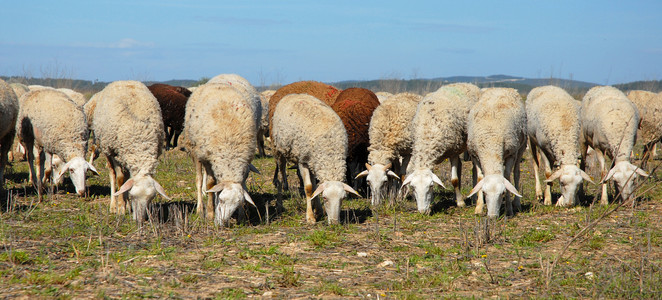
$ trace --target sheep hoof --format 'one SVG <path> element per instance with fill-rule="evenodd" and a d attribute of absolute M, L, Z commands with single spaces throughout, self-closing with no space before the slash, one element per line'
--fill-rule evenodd
<path fill-rule="evenodd" d="M 457 207 L 464 208 L 462 207 L 466 207 L 466 204 L 464 200 L 460 200 L 456 202 Z"/>

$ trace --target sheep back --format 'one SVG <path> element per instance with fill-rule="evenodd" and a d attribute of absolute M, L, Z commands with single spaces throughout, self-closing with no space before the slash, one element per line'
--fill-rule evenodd
<path fill-rule="evenodd" d="M 370 144 L 368 148 L 369 153 L 368 160 L 370 164 L 386 164 L 400 155 L 406 155 L 411 153 L 413 143 L 412 128 L 411 124 L 416 112 L 417 105 L 423 96 L 409 93 L 399 93 L 390 97 L 388 101 L 384 101 L 374 110 L 369 127 L 369 136 Z"/>
<path fill-rule="evenodd" d="M 332 86 L 320 82 L 312 81 L 299 81 L 284 86 L 278 89 L 270 98 L 269 103 L 268 120 L 270 124 L 276 107 L 280 100 L 287 95 L 292 94 L 308 94 L 320 100 L 330 106 L 334 104 L 339 93 L 338 89 Z M 270 131 L 272 130 L 272 126 L 270 125 Z"/>
<path fill-rule="evenodd" d="M 628 92 L 627 97 L 634 103 L 638 110 L 641 118 L 639 128 L 638 137 L 643 144 L 647 144 L 662 140 L 662 93 L 656 93 L 638 90 Z"/>
<path fill-rule="evenodd" d="M 504 158 L 517 155 L 521 148 L 526 142 L 526 112 L 520 96 L 514 88 L 488 88 L 483 91 L 477 103 L 471 108 L 467 122 L 467 148 L 472 155 L 480 160 L 482 170 L 485 175 L 496 174 L 503 174 L 504 168 Z"/>
<path fill-rule="evenodd" d="M 313 96 L 305 94 L 291 94 L 282 98 L 279 104 L 275 109 L 271 124 L 272 128 L 272 140 L 276 151 L 294 163 L 306 164 L 321 182 L 328 181 L 343 181 L 346 170 L 345 160 L 347 155 L 347 135 L 341 119 L 329 106 Z"/>
<path fill-rule="evenodd" d="M 553 161 L 557 161 L 562 165 L 575 165 L 580 155 L 578 146 L 580 133 L 579 108 L 575 99 L 563 89 L 555 86 L 545 86 L 532 89 L 529 93 L 526 101 L 527 123 L 527 128 L 528 136 L 534 137 L 539 145 L 544 149 L 549 151 L 552 156 Z"/>
<path fill-rule="evenodd" d="M 230 85 L 242 92 L 247 93 L 249 101 L 253 114 L 255 122 L 256 130 L 259 129 L 260 122 L 262 114 L 263 114 L 260 94 L 257 91 L 250 83 L 250 82 L 241 76 L 236 74 L 221 74 L 214 77 L 207 82 L 210 83 L 218 83 L 223 84 Z"/>
<path fill-rule="evenodd" d="M 94 111 L 93 129 L 101 151 L 105 154 L 112 156 L 123 166 L 129 169 L 132 177 L 139 173 L 150 175 L 154 174 L 164 142 L 164 127 L 158 102 L 145 85 L 137 81 L 117 81 L 108 85 L 102 92 L 102 98 L 98 100 L 96 109 Z"/>
<path fill-rule="evenodd" d="M 28 92 L 20 108 L 17 124 L 17 131 L 23 140 L 36 139 L 34 143 L 43 147 L 46 152 L 56 154 L 67 162 L 76 157 L 84 157 L 87 150 L 87 142 L 89 135 L 86 119 L 82 108 L 73 102 L 65 93 L 52 89 L 45 89 Z M 38 129 L 41 137 L 34 136 L 34 129 Z"/>
<path fill-rule="evenodd" d="M 225 181 L 237 183 L 243 182 L 243 175 L 248 173 L 248 166 L 254 155 L 256 135 L 255 122 L 253 118 L 253 112 L 246 94 L 232 86 L 221 84 L 208 83 L 196 90 L 189 100 L 186 111 L 186 136 L 191 153 L 200 160 L 210 162 L 214 175 L 220 182 Z"/>

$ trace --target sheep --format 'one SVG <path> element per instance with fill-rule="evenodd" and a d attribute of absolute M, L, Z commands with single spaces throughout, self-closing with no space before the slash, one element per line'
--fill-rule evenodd
<path fill-rule="evenodd" d="M 646 169 L 647 162 L 651 155 L 651 151 L 654 156 L 654 147 L 658 142 L 662 141 L 662 93 L 654 93 L 646 91 L 636 90 L 628 92 L 627 97 L 634 103 L 638 110 L 641 119 L 637 136 L 644 146 L 642 157 L 641 168 Z"/>
<path fill-rule="evenodd" d="M 312 200 L 321 193 L 326 202 L 325 207 L 329 224 L 338 223 L 342 198 L 346 197 L 346 192 L 358 195 L 356 191 L 342 181 L 345 175 L 345 160 L 347 153 L 347 134 L 340 118 L 329 106 L 313 96 L 305 94 L 291 94 L 282 98 L 275 109 L 271 123 L 271 134 L 277 165 L 284 170 L 286 160 L 298 164 L 303 180 L 307 202 L 306 219 L 308 223 L 314 224 L 316 220 L 312 207 Z M 313 192 L 313 182 L 315 177 L 322 182 Z M 281 186 L 277 185 L 279 203 L 281 196 Z M 315 208 L 320 212 L 318 201 Z"/>
<path fill-rule="evenodd" d="M 248 94 L 230 85 L 213 83 L 208 83 L 195 90 L 186 107 L 185 135 L 187 140 L 187 148 L 196 163 L 196 187 L 198 199 L 197 209 L 200 216 L 204 213 L 202 197 L 202 189 L 203 167 L 211 180 L 207 181 L 207 191 L 217 195 L 218 200 L 215 211 L 212 202 L 212 196 L 208 198 L 206 209 L 208 218 L 214 218 L 216 224 L 223 227 L 238 207 L 245 201 L 255 205 L 247 191 L 244 182 L 248 174 L 250 163 L 254 155 L 256 130 L 253 113 Z"/>
<path fill-rule="evenodd" d="M 188 89 L 160 83 L 156 83 L 147 87 L 157 100 L 160 106 L 162 117 L 166 131 L 166 150 L 177 147 L 177 142 L 184 126 L 184 116 L 188 99 L 191 93 Z"/>
<path fill-rule="evenodd" d="M 19 108 L 19 103 L 15 92 L 6 82 L 0 79 L 0 189 L 4 189 L 4 170 L 7 164 L 7 155 L 13 144 L 15 133 L 16 124 Z"/>
<path fill-rule="evenodd" d="M 479 193 L 475 213 L 482 214 L 484 205 L 482 191 L 485 195 L 487 206 L 487 216 L 492 217 L 498 217 L 501 201 L 501 197 L 506 190 L 517 196 L 512 203 L 508 194 L 505 195 L 506 215 L 513 215 L 513 206 L 520 211 L 520 195 L 515 186 L 519 186 L 519 164 L 527 143 L 526 126 L 527 122 L 525 108 L 520 96 L 514 88 L 488 88 L 482 92 L 478 101 L 472 108 L 467 119 L 467 149 L 478 171 L 477 182 L 467 197 Z M 513 172 L 514 185 L 509 182 L 511 172 Z"/>
<path fill-rule="evenodd" d="M 29 92 L 31 90 L 26 85 L 19 83 L 11 83 L 10 86 L 15 93 L 17 97 L 17 99 L 19 99 L 25 94 Z"/>
<path fill-rule="evenodd" d="M 96 169 L 85 160 L 89 135 L 84 113 L 65 93 L 52 89 L 42 89 L 29 92 L 25 95 L 20 107 L 16 127 L 19 137 L 27 152 L 32 182 L 36 182 L 39 199 L 42 195 L 42 174 L 47 178 L 51 177 L 45 169 L 46 162 L 51 166 L 52 156 L 58 155 L 65 163 L 59 170 L 53 182 L 57 183 L 65 171 L 69 171 L 70 177 L 78 195 L 85 195 L 85 175 L 88 170 L 98 175 Z M 35 173 L 34 162 L 39 166 Z"/>
<path fill-rule="evenodd" d="M 400 93 L 390 97 L 388 101 L 382 102 L 374 111 L 369 126 L 369 150 L 367 169 L 356 176 L 365 176 L 370 186 L 371 194 L 371 205 L 376 206 L 381 203 L 383 185 L 387 180 L 387 175 L 399 180 L 405 173 L 412 151 L 413 139 L 411 123 L 415 115 L 417 106 L 422 98 L 420 95 L 408 93 Z"/>
<path fill-rule="evenodd" d="M 26 152 L 22 144 L 17 142 L 18 140 L 16 137 L 14 140 L 16 144 L 12 151 L 11 148 L 8 153 L 8 160 L 12 161 L 16 158 L 16 153 L 20 154 L 21 159 L 25 160 L 25 156 Z M 30 91 L 26 85 L 19 83 L 11 83 L 9 85 L 16 95 L 20 107 L 20 100 L 22 96 Z"/>
<path fill-rule="evenodd" d="M 377 97 L 380 103 L 383 103 L 390 97 L 394 95 L 388 92 L 376 92 L 375 94 Z"/>
<path fill-rule="evenodd" d="M 410 164 L 407 171 L 408 175 L 403 182 L 402 186 L 412 185 L 419 213 L 430 214 L 430 204 L 433 199 L 432 186 L 436 183 L 445 188 L 438 176 L 433 173 L 432 168 L 447 158 L 451 161 L 451 181 L 455 190 L 457 207 L 465 207 L 464 198 L 460 191 L 461 183 L 461 163 L 459 155 L 465 152 L 467 148 L 467 116 L 472 106 L 478 99 L 479 89 L 476 85 L 465 83 L 459 83 L 441 87 L 436 91 L 425 96 L 417 106 L 416 113 L 412 121 L 413 150 Z"/>
<path fill-rule="evenodd" d="M 66 94 L 74 103 L 80 107 L 84 106 L 84 105 L 87 101 L 87 100 L 84 95 L 71 89 L 65 88 L 59 88 L 55 90 L 57 90 L 62 92 Z"/>
<path fill-rule="evenodd" d="M 330 106 L 335 102 L 340 91 L 334 87 L 320 82 L 312 81 L 300 81 L 298 82 L 291 83 L 280 88 L 270 97 L 269 103 L 268 120 L 270 137 L 272 132 L 272 120 L 275 109 L 280 100 L 287 95 L 292 94 L 307 94 L 315 97 Z M 274 185 L 282 185 L 283 190 L 289 190 L 287 181 L 286 170 L 281 168 L 280 169 L 278 163 L 274 172 L 273 181 Z M 282 182 L 278 181 L 278 174 L 280 170 Z"/>
<path fill-rule="evenodd" d="M 608 205 L 608 196 L 606 182 L 612 179 L 616 182 L 622 200 L 626 201 L 634 197 L 634 181 L 637 175 L 647 177 L 648 175 L 645 171 L 635 166 L 630 163 L 630 154 L 636 141 L 638 125 L 640 121 L 640 117 L 636 107 L 623 92 L 613 87 L 607 86 L 597 86 L 590 89 L 582 99 L 580 118 L 582 126 L 582 134 L 580 138 L 582 159 L 581 168 L 585 169 L 585 159 L 588 145 L 593 148 L 600 164 L 601 174 L 601 204 Z M 605 154 L 611 158 L 613 167 L 607 172 L 605 165 Z"/>
<path fill-rule="evenodd" d="M 267 112 L 269 107 L 269 100 L 276 90 L 266 90 L 260 93 L 262 113 L 260 125 L 257 134 L 257 144 L 258 152 L 259 156 L 263 157 L 266 155 L 264 146 L 265 142 L 265 138 L 269 137 L 269 125 Z"/>
<path fill-rule="evenodd" d="M 553 180 L 559 179 L 560 183 L 561 195 L 557 202 L 556 206 L 568 206 L 575 205 L 578 188 L 584 180 L 593 183 L 589 175 L 580 169 L 577 162 L 580 157 L 579 146 L 580 127 L 579 116 L 579 107 L 576 100 L 561 88 L 553 86 L 545 86 L 535 88 L 529 92 L 526 102 L 527 126 L 527 133 L 529 138 L 531 152 L 534 163 L 534 168 L 536 199 L 543 200 L 543 194 L 539 177 L 540 160 L 542 159 L 546 180 L 546 189 L 544 193 L 544 205 L 552 205 L 551 188 Z M 559 169 L 552 173 L 552 168 L 555 163 L 559 163 Z"/>
<path fill-rule="evenodd" d="M 124 214 L 126 210 L 125 201 L 126 196 L 131 200 L 132 216 L 134 220 L 141 221 L 145 219 L 148 203 L 158 194 L 170 201 L 162 186 L 153 178 L 164 143 L 164 131 L 160 108 L 158 102 L 145 85 L 136 81 L 117 81 L 109 84 L 102 90 L 102 96 L 98 101 L 94 110 L 92 127 L 100 150 L 108 159 L 111 191 L 110 212 L 120 214 Z M 129 180 L 124 181 L 127 171 L 129 175 Z M 115 186 L 116 182 L 119 188 L 116 192 Z"/>
<path fill-rule="evenodd" d="M 349 88 L 342 91 L 338 96 L 332 107 L 341 119 L 347 132 L 348 140 L 347 170 L 346 179 L 352 186 L 355 190 L 362 191 L 365 185 L 365 180 L 361 177 L 353 178 L 363 171 L 368 158 L 369 133 L 368 132 L 370 120 L 374 111 L 380 104 L 376 96 L 372 91 L 362 88 Z"/>

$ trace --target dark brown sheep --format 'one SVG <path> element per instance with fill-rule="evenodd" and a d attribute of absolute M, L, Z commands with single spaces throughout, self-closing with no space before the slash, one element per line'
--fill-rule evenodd
<path fill-rule="evenodd" d="M 166 149 L 168 149 L 176 147 L 178 138 L 183 129 L 186 104 L 191 93 L 187 88 L 157 83 L 149 86 L 148 87 L 159 103 L 166 132 Z"/>
<path fill-rule="evenodd" d="M 362 88 L 348 88 L 340 93 L 332 107 L 342 120 L 347 131 L 348 139 L 347 174 L 347 182 L 351 184 L 356 191 L 361 190 L 365 191 L 365 178 L 354 179 L 354 177 L 364 170 L 368 159 L 369 133 L 369 125 L 373 112 L 380 103 L 377 97 L 372 91 Z"/>

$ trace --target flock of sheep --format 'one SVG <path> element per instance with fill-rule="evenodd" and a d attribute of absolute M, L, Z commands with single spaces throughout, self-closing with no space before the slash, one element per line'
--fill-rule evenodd
<path fill-rule="evenodd" d="M 273 181 L 278 190 L 277 207 L 282 207 L 281 191 L 288 188 L 286 172 L 288 162 L 297 165 L 307 201 L 306 221 L 313 224 L 325 210 L 329 223 L 338 223 L 341 203 L 347 195 L 370 191 L 371 205 L 379 205 L 387 193 L 393 199 L 411 191 L 420 213 L 429 213 L 435 184 L 445 187 L 442 180 L 433 172 L 434 167 L 446 159 L 451 163 L 451 178 L 457 206 L 464 207 L 466 197 L 476 195 L 476 214 L 482 214 L 486 204 L 488 217 L 498 216 L 503 199 L 507 216 L 520 209 L 519 165 L 528 144 L 534 161 L 536 199 L 552 205 L 551 183 L 559 179 L 561 195 L 556 203 L 560 206 L 573 206 L 585 180 L 594 183 L 584 171 L 587 153 L 594 152 L 600 164 L 601 204 L 607 204 L 607 182 L 612 179 L 623 201 L 633 198 L 634 178 L 649 175 L 629 161 L 638 133 L 647 157 L 662 137 L 662 94 L 640 91 L 622 92 L 610 86 L 593 87 L 579 102 L 559 87 L 547 86 L 532 89 L 524 103 L 516 90 L 508 88 L 481 88 L 467 83 L 449 84 L 428 95 L 375 93 L 367 89 L 352 88 L 341 91 L 332 86 L 312 81 L 295 82 L 277 90 L 260 93 L 245 79 L 235 74 L 220 74 L 199 87 L 189 89 L 161 84 L 148 86 L 136 81 L 119 81 L 109 84 L 88 101 L 76 91 L 0 82 L 0 183 L 15 136 L 23 148 L 30 167 L 30 179 L 41 198 L 45 180 L 57 185 L 67 171 L 79 196 L 85 193 L 85 176 L 88 171 L 98 173 L 91 162 L 100 152 L 107 158 L 110 177 L 110 211 L 119 215 L 131 211 L 134 220 L 141 221 L 147 217 L 147 205 L 158 194 L 169 200 L 163 187 L 153 178 L 163 148 L 176 147 L 181 132 L 182 146 L 195 162 L 197 211 L 222 227 L 245 202 L 255 205 L 245 185 L 249 172 L 259 172 L 251 163 L 256 151 L 263 156 L 265 139 L 270 138 L 276 165 Z M 468 155 L 473 163 L 473 188 L 465 198 L 461 191 L 462 154 Z M 544 192 L 538 173 L 539 167 L 545 171 Z M 610 169 L 605 163 L 605 155 L 613 160 Z M 86 161 L 89 140 L 91 156 Z"/>

